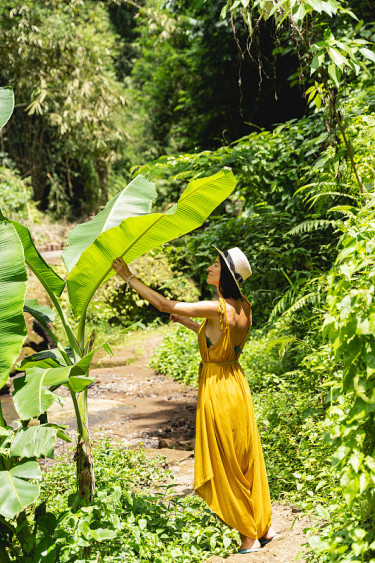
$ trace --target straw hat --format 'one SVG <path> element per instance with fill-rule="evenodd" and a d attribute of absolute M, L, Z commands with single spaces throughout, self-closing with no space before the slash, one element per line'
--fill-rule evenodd
<path fill-rule="evenodd" d="M 214 247 L 219 253 L 222 257 L 225 262 L 237 285 L 240 290 L 239 284 L 241 283 L 252 275 L 252 272 L 250 264 L 246 256 L 238 247 L 232 248 L 226 251 L 222 252 L 218 248 L 214 246 Z"/>

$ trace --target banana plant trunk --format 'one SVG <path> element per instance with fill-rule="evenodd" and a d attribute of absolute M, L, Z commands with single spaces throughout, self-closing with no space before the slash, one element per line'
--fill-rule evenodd
<path fill-rule="evenodd" d="M 78 427 L 78 441 L 74 457 L 76 464 L 78 493 L 87 503 L 91 503 L 93 499 L 95 488 L 95 483 L 94 464 L 88 426 L 88 416 L 87 393 L 87 388 L 79 394 L 77 403 L 80 417 L 77 417 Z"/>

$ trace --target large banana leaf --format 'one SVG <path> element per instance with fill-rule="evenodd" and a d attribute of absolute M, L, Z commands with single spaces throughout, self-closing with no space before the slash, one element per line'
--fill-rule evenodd
<path fill-rule="evenodd" d="M 26 357 L 20 362 L 16 366 L 19 371 L 27 371 L 33 367 L 43 368 L 47 369 L 52 367 L 65 366 L 67 365 L 59 349 L 55 348 L 51 350 L 45 350 Z"/>
<path fill-rule="evenodd" d="M 24 479 L 35 479 L 40 480 L 42 476 L 38 463 L 35 461 L 30 460 L 19 463 L 8 471 L 0 471 L 0 514 L 8 518 L 13 518 L 22 510 L 27 506 L 33 503 L 39 497 L 39 485 L 30 483 Z"/>
<path fill-rule="evenodd" d="M 72 366 L 62 367 L 43 368 L 33 367 L 27 370 L 27 375 L 14 379 L 14 391 L 13 393 L 14 405 L 21 419 L 26 420 L 38 416 L 46 411 L 53 403 L 57 396 L 45 387 L 52 386 L 57 386 L 67 384 L 72 378 L 72 387 L 80 391 L 88 386 L 94 379 L 85 377 L 95 351 L 92 351 L 78 362 Z"/>
<path fill-rule="evenodd" d="M 100 234 L 110 229 L 119 225 L 126 217 L 143 215 L 150 213 L 152 204 L 157 195 L 154 184 L 145 179 L 143 176 L 139 175 L 119 193 L 107 203 L 105 209 L 98 214 L 90 221 L 75 227 L 70 233 L 68 239 L 69 246 L 64 251 L 62 255 L 66 268 L 70 272 L 77 262 L 83 251 L 91 245 Z"/>
<path fill-rule="evenodd" d="M 22 244 L 14 227 L 10 222 L 1 219 L 0 214 L 0 388 L 5 384 L 11 367 L 19 354 L 24 340 L 27 334 L 23 311 L 24 298 L 26 290 L 27 280 Z"/>
<path fill-rule="evenodd" d="M 56 295 L 60 296 L 65 286 L 65 282 L 44 260 L 36 248 L 33 241 L 30 233 L 28 229 L 16 221 L 11 221 L 17 231 L 23 245 L 26 263 L 43 284 L 47 291 L 51 292 Z"/>
<path fill-rule="evenodd" d="M 43 305 L 39 305 L 38 300 L 36 299 L 26 299 L 24 305 L 24 311 L 29 313 L 38 321 L 42 324 L 46 324 L 47 325 L 51 323 L 55 320 L 56 314 L 52 309 L 47 306 Z"/>
<path fill-rule="evenodd" d="M 199 227 L 217 206 L 230 195 L 236 184 L 236 180 L 230 169 L 225 169 L 212 176 L 195 180 L 191 182 L 181 196 L 177 204 L 164 213 L 156 213 L 135 217 L 129 217 L 121 222 L 119 226 L 109 229 L 97 237 L 94 243 L 85 250 L 67 278 L 67 284 L 71 305 L 76 316 L 80 315 L 86 308 L 97 287 L 108 279 L 114 274 L 111 265 L 115 257 L 122 256 L 128 264 L 148 251 Z"/>
<path fill-rule="evenodd" d="M 13 90 L 9 87 L 1 87 L 0 90 L 0 130 L 5 126 L 12 114 L 14 106 L 14 97 Z"/>
<path fill-rule="evenodd" d="M 54 449 L 56 441 L 56 436 L 60 429 L 60 426 L 50 425 L 38 425 L 19 429 L 16 434 L 11 444 L 10 451 L 10 457 L 29 458 L 43 458 L 45 457 L 54 458 Z"/>

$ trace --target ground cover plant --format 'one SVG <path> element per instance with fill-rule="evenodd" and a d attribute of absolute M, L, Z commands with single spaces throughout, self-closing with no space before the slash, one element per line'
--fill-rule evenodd
<path fill-rule="evenodd" d="M 75 469 L 72 449 L 59 459 L 44 472 L 40 497 L 36 511 L 39 515 L 36 530 L 37 540 L 41 539 L 41 546 L 46 533 L 52 541 L 48 547 L 49 560 L 65 562 L 93 561 L 124 562 L 149 561 L 161 563 L 201 561 L 213 554 L 225 554 L 233 548 L 238 540 L 237 534 L 219 522 L 198 497 L 179 497 L 174 495 L 174 485 L 170 472 L 164 468 L 165 458 L 158 456 L 152 460 L 148 458 L 142 448 L 133 450 L 104 438 L 96 442 L 93 448 L 96 470 L 96 490 L 92 503 L 86 506 L 77 505 L 74 493 Z M 14 541 L 11 551 L 11 561 L 23 561 L 19 545 Z"/>

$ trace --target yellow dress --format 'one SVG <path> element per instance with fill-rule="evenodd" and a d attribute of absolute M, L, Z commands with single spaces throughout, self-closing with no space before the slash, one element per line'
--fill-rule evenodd
<path fill-rule="evenodd" d="M 205 328 L 207 319 L 201 324 L 198 334 L 199 347 L 202 360 L 200 368 L 196 423 L 195 467 L 194 484 L 195 491 L 224 522 L 244 535 L 251 538 L 261 538 L 268 530 L 271 524 L 271 504 L 267 477 L 260 440 L 257 428 L 249 386 L 241 366 L 235 361 L 237 354 L 230 340 L 230 330 L 228 325 L 225 299 L 219 298 L 220 323 L 222 328 L 222 334 L 218 342 L 212 347 L 207 347 Z M 242 350 L 249 333 L 250 327 L 239 348 Z"/>

